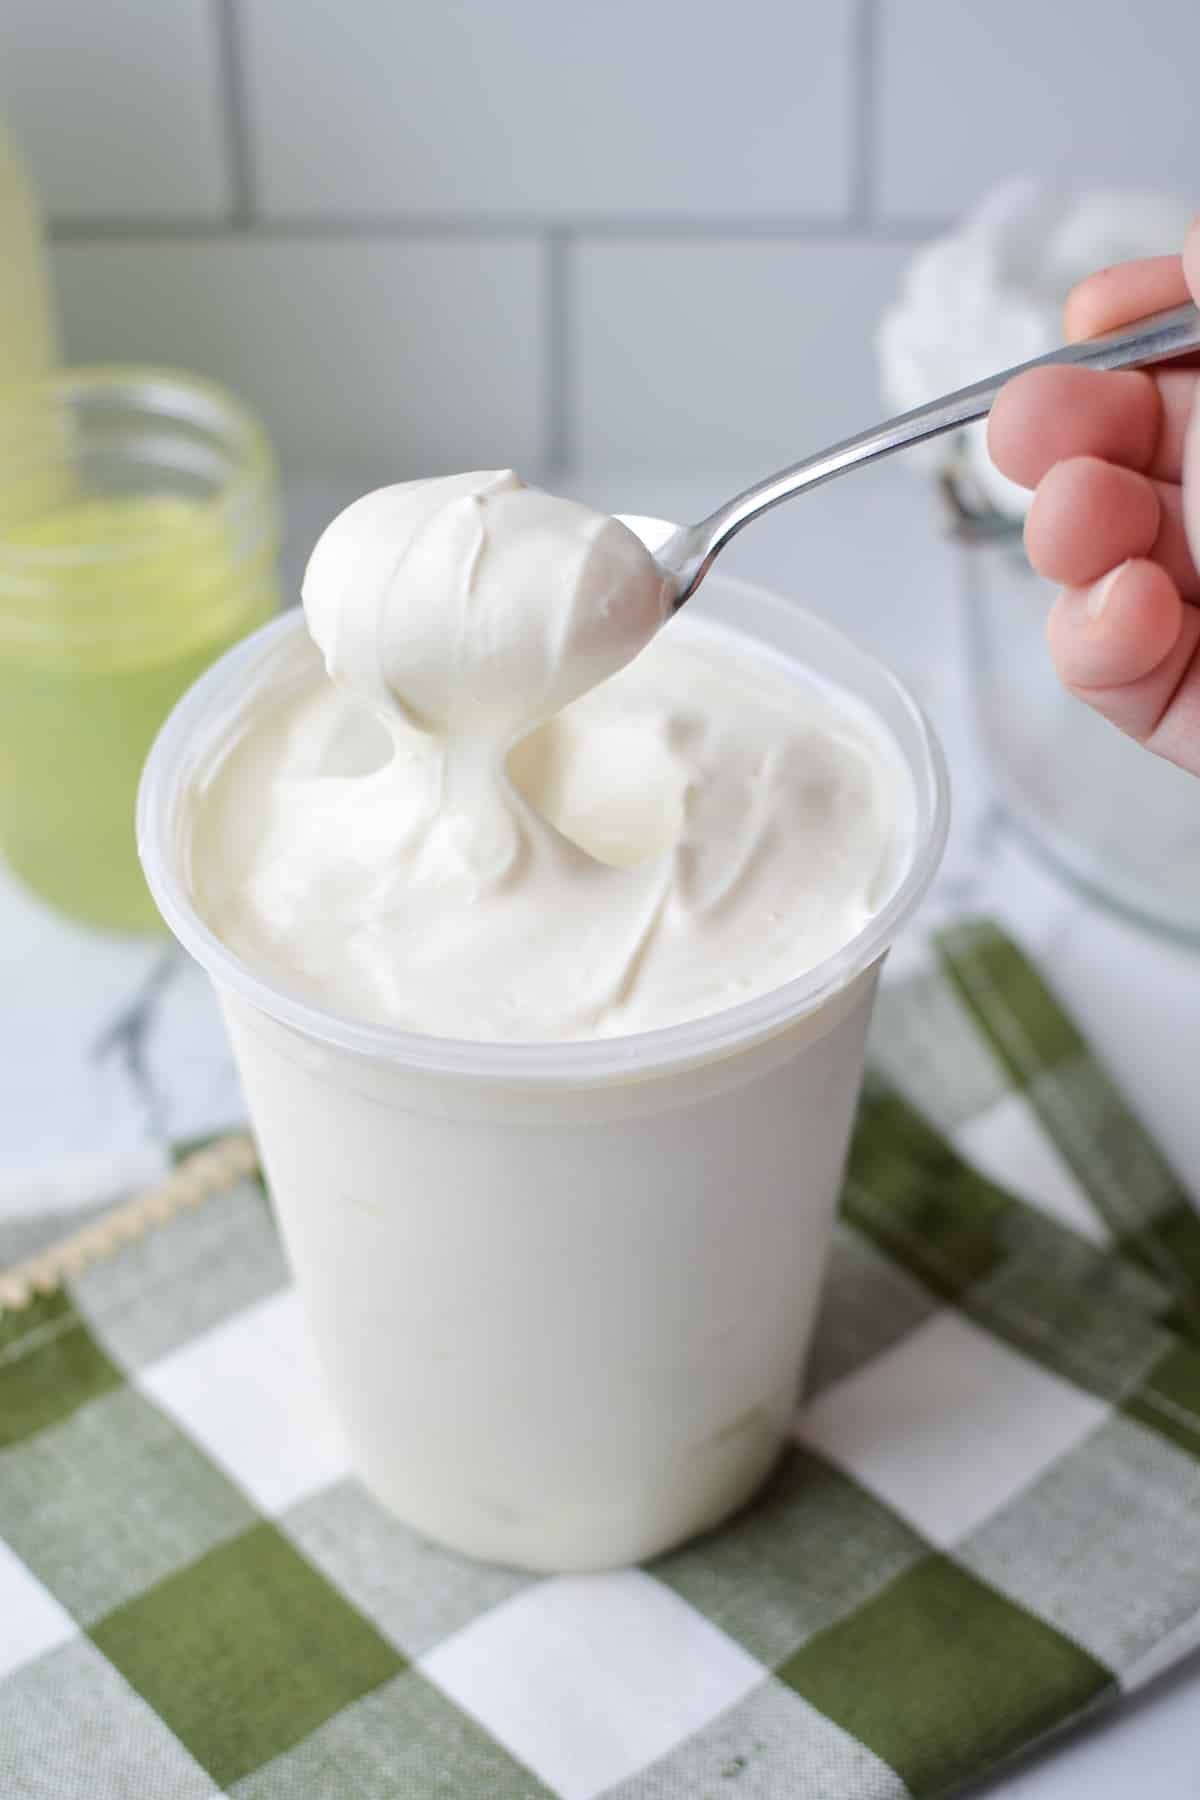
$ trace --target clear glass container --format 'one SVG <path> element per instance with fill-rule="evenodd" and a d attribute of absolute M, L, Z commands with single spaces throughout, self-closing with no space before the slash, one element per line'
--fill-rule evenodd
<path fill-rule="evenodd" d="M 179 697 L 214 658 L 277 610 L 278 507 L 273 456 L 260 424 L 228 393 L 214 384 L 172 370 L 116 366 L 70 370 L 42 385 L 19 444 L 6 444 L 0 459 L 0 847 L 16 875 L 40 897 L 85 922 L 117 929 L 158 928 L 158 915 L 139 871 L 133 807 L 140 771 L 155 733 Z"/>
<path fill-rule="evenodd" d="M 959 548 L 961 590 L 967 612 L 970 671 L 976 726 L 997 797 L 1014 823 L 1048 861 L 1096 899 L 1158 930 L 1200 944 L 1200 781 L 1140 747 L 1063 689 L 1057 679 L 1045 641 L 1045 623 L 1056 589 L 1033 571 L 1024 553 L 1021 524 L 983 506 L 962 474 L 953 470 L 942 479 L 951 533 Z"/>
<path fill-rule="evenodd" d="M 16 146 L 0 120 L 0 364 L 0 445 L 9 443 L 27 402 L 30 385 L 46 376 L 56 361 L 56 333 L 40 216 L 32 188 Z"/>

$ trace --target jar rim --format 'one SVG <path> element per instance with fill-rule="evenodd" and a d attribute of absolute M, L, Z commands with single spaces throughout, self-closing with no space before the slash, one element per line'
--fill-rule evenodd
<path fill-rule="evenodd" d="M 228 475 L 215 490 L 207 504 L 234 517 L 253 509 L 275 485 L 275 458 L 267 433 L 256 415 L 223 383 L 168 365 L 112 362 L 69 366 L 37 382 L 28 391 L 36 407 L 36 395 L 48 396 L 56 415 L 79 412 L 106 399 L 168 426 L 173 422 L 207 431 L 228 453 Z M 118 562 L 142 558 L 161 541 L 158 532 L 148 530 L 144 535 L 53 545 L 19 544 L 0 536 L 0 567 L 13 576 L 33 578 L 95 562 Z M 32 467 L 32 457 L 19 466 Z"/>

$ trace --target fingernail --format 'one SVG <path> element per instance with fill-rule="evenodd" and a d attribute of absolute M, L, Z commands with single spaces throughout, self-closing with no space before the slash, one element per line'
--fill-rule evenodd
<path fill-rule="evenodd" d="M 1089 619 L 1095 621 L 1101 617 L 1108 603 L 1114 585 L 1128 564 L 1126 560 L 1112 570 L 1099 582 L 1093 585 L 1088 593 L 1086 603 L 1086 612 Z"/>

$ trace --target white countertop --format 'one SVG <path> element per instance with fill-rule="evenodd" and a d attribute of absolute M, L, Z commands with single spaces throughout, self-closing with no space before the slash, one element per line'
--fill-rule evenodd
<path fill-rule="evenodd" d="M 904 470 L 861 471 L 755 524 L 726 551 L 723 568 L 790 593 L 875 649 L 910 683 L 942 734 L 954 779 L 955 814 L 947 857 L 929 907 L 934 914 L 984 910 L 1008 926 L 1035 955 L 1194 1193 L 1200 1193 L 1200 1113 L 1195 1076 L 1200 1060 L 1200 957 L 1151 937 L 1097 909 L 1040 867 L 995 814 L 972 744 L 952 554 L 936 535 L 926 491 Z M 164 1166 L 168 1142 L 223 1128 L 242 1116 L 239 1093 L 206 979 L 164 941 L 119 939 L 75 929 L 35 905 L 0 878 L 0 989 L 7 996 L 0 1024 L 15 1053 L 0 1059 L 0 1221 L 44 1216 L 152 1177 Z M 1121 1800 L 1138 1791 L 1160 1800 L 1200 1800 L 1200 1657 L 1096 1725 L 1079 1731 L 980 1790 L 1010 1800 Z M 698 518 L 742 483 L 739 479 L 679 482 L 643 478 L 574 480 L 570 490 L 606 509 Z M 324 479 L 299 479 L 290 486 L 286 574 L 293 592 L 306 548 L 322 524 L 362 484 Z"/>

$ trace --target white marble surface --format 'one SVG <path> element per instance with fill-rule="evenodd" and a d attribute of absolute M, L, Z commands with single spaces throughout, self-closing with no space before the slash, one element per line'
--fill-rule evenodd
<path fill-rule="evenodd" d="M 1200 1193 L 1200 1122 L 1195 1072 L 1200 1063 L 1200 957 L 1150 937 L 1091 906 L 1042 869 L 994 815 L 971 742 L 952 557 L 935 532 L 925 492 L 902 471 L 884 468 L 838 483 L 750 528 L 727 552 L 728 569 L 793 594 L 884 655 L 913 686 L 943 735 L 955 784 L 955 817 L 944 870 L 928 906 L 930 916 L 983 909 L 1007 924 L 1040 961 L 1192 1189 Z M 46 1217 L 147 1178 L 163 1165 L 168 1141 L 224 1127 L 241 1117 L 240 1097 L 205 977 L 163 940 L 112 939 L 65 924 L 0 880 L 0 1026 L 8 1050 L 0 1059 L 0 1224 L 45 1225 Z M 1032 1757 L 983 1790 L 1007 1800 L 1119 1800 L 1140 1789 L 1160 1800 L 1200 1800 L 1200 1659 L 1107 1719 Z M 572 481 L 572 491 L 610 509 L 697 518 L 739 484 L 738 478 L 678 481 L 596 477 Z M 357 483 L 314 477 L 290 487 L 289 579 L 293 587 L 306 544 Z"/>

